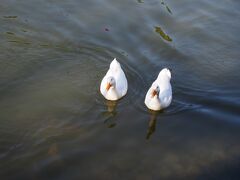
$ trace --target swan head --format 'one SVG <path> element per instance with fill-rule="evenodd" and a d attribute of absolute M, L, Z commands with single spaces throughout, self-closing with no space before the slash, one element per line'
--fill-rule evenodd
<path fill-rule="evenodd" d="M 116 59 L 115 57 L 113 61 L 112 61 L 110 65 L 110 69 L 116 70 L 120 68 L 121 68 L 121 65 L 120 64 Z"/>
<path fill-rule="evenodd" d="M 111 88 L 115 88 L 116 82 L 114 78 L 114 77 L 111 76 L 107 78 L 107 82 L 106 87 L 105 87 L 107 91 Z"/>
<path fill-rule="evenodd" d="M 171 70 L 167 68 L 165 68 L 161 70 L 158 76 L 158 78 L 168 78 L 170 81 L 171 77 Z"/>
<path fill-rule="evenodd" d="M 152 84 L 151 98 L 154 98 L 156 95 L 158 98 L 160 91 L 160 87 L 159 86 L 154 84 L 153 86 Z"/>

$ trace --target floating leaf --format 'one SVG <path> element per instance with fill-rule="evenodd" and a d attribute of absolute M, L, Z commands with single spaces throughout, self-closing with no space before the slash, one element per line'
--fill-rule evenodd
<path fill-rule="evenodd" d="M 161 35 L 161 37 L 167 41 L 172 41 L 172 39 L 160 28 L 162 27 L 157 27 L 159 26 L 155 27 L 155 32 L 156 32 Z"/>

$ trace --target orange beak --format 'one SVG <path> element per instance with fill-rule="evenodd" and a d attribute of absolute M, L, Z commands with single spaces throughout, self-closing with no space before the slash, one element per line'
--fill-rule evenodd
<path fill-rule="evenodd" d="M 109 83 L 107 83 L 106 88 L 107 92 L 109 90 L 112 85 Z"/>
<path fill-rule="evenodd" d="M 152 93 L 152 99 L 156 94 L 157 96 L 157 91 L 155 90 L 153 90 Z"/>

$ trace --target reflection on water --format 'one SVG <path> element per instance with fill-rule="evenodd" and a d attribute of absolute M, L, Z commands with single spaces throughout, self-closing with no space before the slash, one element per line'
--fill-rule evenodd
<path fill-rule="evenodd" d="M 104 123 L 105 124 L 106 124 L 108 128 L 112 128 L 116 126 L 116 121 L 115 117 L 117 114 L 116 108 L 117 106 L 117 102 L 119 101 L 112 101 L 106 100 L 107 111 L 105 112 L 104 113 L 105 118 Z"/>
<path fill-rule="evenodd" d="M 157 116 L 159 112 L 151 111 L 149 109 L 150 113 L 150 119 L 148 124 L 148 128 L 147 132 L 146 139 L 150 139 L 150 138 L 155 131 L 156 130 L 156 126 Z"/>

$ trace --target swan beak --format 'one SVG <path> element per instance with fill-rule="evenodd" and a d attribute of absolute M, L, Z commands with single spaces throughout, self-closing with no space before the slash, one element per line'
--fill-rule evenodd
<path fill-rule="evenodd" d="M 158 94 L 156 90 L 153 90 L 152 93 L 152 98 L 156 95 Z"/>
<path fill-rule="evenodd" d="M 108 91 L 112 85 L 109 83 L 107 83 L 106 90 Z"/>

